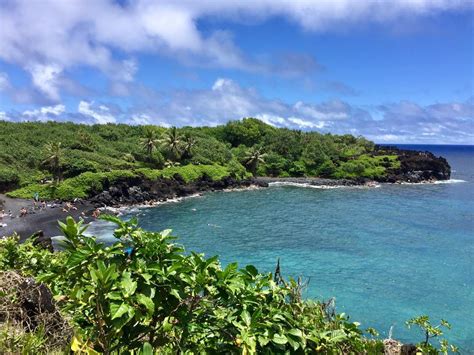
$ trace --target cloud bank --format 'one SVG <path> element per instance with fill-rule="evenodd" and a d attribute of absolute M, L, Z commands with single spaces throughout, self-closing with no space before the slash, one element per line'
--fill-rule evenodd
<path fill-rule="evenodd" d="M 298 75 L 319 68 L 319 64 L 312 58 L 303 54 L 282 54 L 281 58 L 272 64 L 246 56 L 234 42 L 231 33 L 220 28 L 205 34 L 199 27 L 199 21 L 205 19 L 247 24 L 259 23 L 271 18 L 280 17 L 296 24 L 306 31 L 329 31 L 369 22 L 378 23 L 384 26 L 396 26 L 404 17 L 429 16 L 439 12 L 462 9 L 470 6 L 469 1 L 457 0 L 379 0 L 363 1 L 341 0 L 293 0 L 218 1 L 212 0 L 188 1 L 156 0 L 119 1 L 105 0 L 47 0 L 41 1 L 19 0 L 5 0 L 0 2 L 0 17 L 2 21 L 0 35 L 0 59 L 20 66 L 30 74 L 33 85 L 44 97 L 52 102 L 59 101 L 61 89 L 66 86 L 64 79 L 69 69 L 79 66 L 93 67 L 105 73 L 118 91 L 124 93 L 124 84 L 132 81 L 138 66 L 132 57 L 139 53 L 154 53 L 175 58 L 186 64 L 243 70 L 254 72 L 271 72 L 289 76 Z"/>
<path fill-rule="evenodd" d="M 231 120 L 247 117 L 256 117 L 273 126 L 342 134 L 362 135 L 377 142 L 398 143 L 445 143 L 472 144 L 474 140 L 474 97 L 462 102 L 436 103 L 424 106 L 408 101 L 396 102 L 369 108 L 357 107 L 341 100 L 332 100 L 314 104 L 300 101 L 290 104 L 281 101 L 267 99 L 254 89 L 242 87 L 230 79 L 218 78 L 208 90 L 179 90 L 164 96 L 160 93 L 150 97 L 148 102 L 141 103 L 125 110 L 116 105 L 82 100 L 77 107 L 66 111 L 64 105 L 46 106 L 34 111 L 16 112 L 0 112 L 0 119 L 7 119 L 16 121 L 31 120 L 43 120 L 70 121 L 89 124 L 102 123 L 154 124 L 168 127 L 172 125 L 183 126 L 219 125 Z"/>

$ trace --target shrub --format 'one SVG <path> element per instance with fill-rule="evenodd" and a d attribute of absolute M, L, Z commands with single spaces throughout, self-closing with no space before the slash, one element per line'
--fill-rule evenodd
<path fill-rule="evenodd" d="M 251 176 L 251 174 L 247 172 L 247 171 L 243 165 L 239 163 L 240 162 L 235 159 L 233 159 L 227 164 L 227 168 L 230 176 L 239 180 Z"/>
<path fill-rule="evenodd" d="M 19 183 L 20 182 L 20 178 L 18 174 L 15 170 L 11 169 L 5 168 L 0 167 L 0 192 L 16 187 Z"/>

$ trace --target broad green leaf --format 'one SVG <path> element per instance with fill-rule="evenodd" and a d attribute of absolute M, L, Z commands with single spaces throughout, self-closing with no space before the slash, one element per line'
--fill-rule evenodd
<path fill-rule="evenodd" d="M 143 345 L 142 350 L 142 354 L 145 355 L 153 355 L 153 349 L 150 343 L 146 342 Z"/>
<path fill-rule="evenodd" d="M 154 310 L 154 302 L 147 296 L 142 294 L 138 294 L 137 297 L 137 301 L 141 304 L 145 306 L 147 310 L 150 315 L 153 314 Z"/>
<path fill-rule="evenodd" d="M 303 337 L 303 334 L 301 330 L 299 329 L 293 328 L 288 331 L 288 334 L 301 338 Z"/>
<path fill-rule="evenodd" d="M 130 307 L 127 304 L 123 303 L 120 305 L 119 305 L 115 303 L 111 303 L 110 305 L 110 309 L 112 317 L 112 320 L 120 317 L 129 311 Z"/>
<path fill-rule="evenodd" d="M 124 292 L 124 296 L 129 296 L 133 295 L 136 290 L 137 286 L 137 282 L 133 281 L 131 278 L 131 273 L 129 272 L 124 271 L 122 274 L 121 286 Z"/>
<path fill-rule="evenodd" d="M 242 319 L 245 324 L 245 325 L 250 326 L 251 322 L 251 317 L 248 311 L 246 310 L 244 310 L 241 314 Z"/>
<path fill-rule="evenodd" d="M 272 341 L 277 344 L 282 345 L 286 344 L 288 341 L 286 337 L 286 336 L 278 334 L 274 334 Z"/>

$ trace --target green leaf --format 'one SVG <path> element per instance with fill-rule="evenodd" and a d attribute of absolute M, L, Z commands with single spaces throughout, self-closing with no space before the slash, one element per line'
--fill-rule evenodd
<path fill-rule="evenodd" d="M 112 321 L 113 320 L 120 317 L 129 311 L 130 307 L 127 304 L 123 303 L 120 305 L 119 305 L 115 303 L 111 303 L 110 305 L 110 309 L 112 317 Z"/>
<path fill-rule="evenodd" d="M 301 330 L 299 329 L 293 328 L 288 331 L 288 335 L 289 334 L 293 336 L 300 338 L 303 338 L 303 334 Z"/>
<path fill-rule="evenodd" d="M 152 315 L 154 311 L 154 302 L 147 296 L 142 294 L 138 294 L 137 297 L 137 301 L 141 304 L 145 306 L 149 314 Z"/>
<path fill-rule="evenodd" d="M 246 310 L 245 310 L 241 313 L 241 317 L 245 325 L 250 326 L 251 322 L 251 317 L 248 311 Z"/>
<path fill-rule="evenodd" d="M 131 273 L 129 272 L 124 271 L 122 274 L 121 287 L 123 289 L 125 297 L 126 296 L 130 296 L 134 294 L 136 290 L 137 286 L 137 282 L 133 281 L 131 278 Z"/>
<path fill-rule="evenodd" d="M 247 265 L 245 268 L 246 271 L 250 274 L 255 277 L 256 276 L 258 275 L 258 270 L 252 265 Z"/>
<path fill-rule="evenodd" d="M 146 342 L 143 345 L 142 350 L 142 354 L 145 355 L 153 355 L 153 349 L 150 343 Z"/>
<path fill-rule="evenodd" d="M 286 337 L 286 336 L 278 334 L 274 334 L 272 341 L 277 344 L 282 345 L 286 344 L 288 341 Z"/>

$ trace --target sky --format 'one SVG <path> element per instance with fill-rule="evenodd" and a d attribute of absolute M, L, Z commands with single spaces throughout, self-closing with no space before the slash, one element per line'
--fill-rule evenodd
<path fill-rule="evenodd" d="M 380 143 L 474 144 L 474 2 L 470 0 L 257 0 L 226 1 L 209 0 L 0 0 L 0 120 L 17 121 L 70 121 L 89 124 L 122 123 L 142 125 L 181 126 L 217 125 L 245 117 L 256 117 L 274 126 L 339 134 L 361 135 Z"/>

